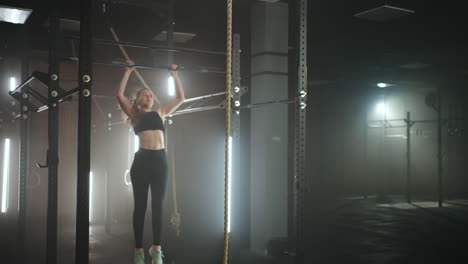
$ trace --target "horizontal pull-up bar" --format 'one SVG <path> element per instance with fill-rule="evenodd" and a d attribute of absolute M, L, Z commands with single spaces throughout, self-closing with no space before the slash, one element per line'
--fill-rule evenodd
<path fill-rule="evenodd" d="M 256 103 L 245 105 L 238 106 L 240 107 L 238 108 L 245 109 L 249 109 L 254 108 L 261 107 L 269 105 L 278 104 L 285 104 L 296 103 L 296 100 L 294 99 L 287 99 L 283 100 L 278 100 L 266 102 Z"/>
<path fill-rule="evenodd" d="M 209 110 L 221 109 L 225 107 L 224 103 L 223 103 L 215 105 L 199 107 L 180 110 L 175 112 L 176 113 L 171 114 L 171 116 L 176 116 L 191 113 L 199 112 Z M 293 99 L 287 99 L 285 100 L 280 100 L 265 102 L 251 104 L 240 106 L 239 107 L 239 108 L 244 109 L 250 109 L 260 107 L 262 107 L 275 104 L 287 104 L 294 103 L 297 101 Z M 224 93 L 221 93 L 217 94 L 209 95 L 210 97 L 215 96 L 223 94 Z M 192 99 L 196 99 L 198 98 L 194 98 Z"/>
<path fill-rule="evenodd" d="M 138 69 L 159 70 L 172 70 L 172 68 L 168 66 L 164 65 L 155 65 L 151 66 L 143 65 L 138 64 L 130 65 L 124 62 L 119 61 L 103 62 L 99 61 L 95 61 L 92 63 L 103 65 L 113 66 L 124 67 L 134 67 Z M 175 70 L 180 71 L 197 72 L 202 73 L 206 73 L 225 74 L 225 71 L 218 69 L 195 68 L 189 67 L 180 67 L 180 66 Z M 80 60 L 79 59 L 75 57 L 72 57 L 68 58 L 62 58 L 62 61 L 69 62 L 77 62 Z"/>
<path fill-rule="evenodd" d="M 219 51 L 214 51 L 198 49 L 188 48 L 177 48 L 160 45 L 156 45 L 152 44 L 136 42 L 121 41 L 109 40 L 94 38 L 94 43 L 112 45 L 119 45 L 127 47 L 140 48 L 145 48 L 155 50 L 169 51 L 176 52 L 193 53 L 211 55 L 220 55 L 225 56 L 227 52 Z M 67 35 L 65 37 L 66 39 L 79 40 L 79 36 Z"/>
<path fill-rule="evenodd" d="M 167 5 L 156 1 L 150 0 L 141 0 L 137 1 L 127 0 L 98 0 L 97 2 L 101 4 L 105 4 L 124 5 L 137 7 L 148 8 L 157 10 L 166 11 L 166 13 L 168 8 Z"/>
<path fill-rule="evenodd" d="M 185 99 L 183 103 L 187 103 L 200 100 L 216 97 L 221 96 L 225 94 L 225 92 L 219 92 L 221 93 L 217 93 L 211 94 Z M 113 99 L 114 101 L 115 97 L 114 95 L 107 95 L 97 94 L 93 94 L 92 96 L 97 98 L 112 99 Z"/>
<path fill-rule="evenodd" d="M 57 103 L 62 103 L 67 101 L 71 101 L 73 95 L 79 92 L 78 88 L 74 88 L 74 89 L 68 91 L 61 95 L 60 99 L 58 99 Z M 39 107 L 37 111 L 38 113 L 46 110 L 50 108 L 49 107 L 48 105 L 44 105 L 41 107 Z"/>
<path fill-rule="evenodd" d="M 223 109 L 225 106 L 222 104 L 218 104 L 216 105 L 206 106 L 194 108 L 179 110 L 171 114 L 169 117 L 172 117 L 187 114 L 205 111 L 219 109 Z M 109 125 L 113 126 L 126 124 L 126 122 L 124 121 L 120 121 L 116 122 L 113 122 L 109 124 Z"/>
<path fill-rule="evenodd" d="M 174 116 L 191 113 L 199 112 L 208 110 L 223 109 L 225 105 L 221 104 L 217 104 L 219 105 L 207 106 L 195 108 L 186 109 L 180 110 L 175 112 L 170 115 L 171 117 Z"/>
<path fill-rule="evenodd" d="M 377 123 L 388 122 L 386 123 L 392 122 L 399 121 L 407 123 L 408 120 L 406 119 L 391 119 L 387 120 L 368 120 L 368 123 L 374 122 L 372 123 Z M 436 119 L 434 119 L 430 120 L 430 119 L 426 120 L 410 120 L 411 124 L 420 123 L 437 123 L 440 121 Z M 442 122 L 453 121 L 462 121 L 466 119 L 461 118 L 457 118 L 455 119 L 441 119 Z"/>
<path fill-rule="evenodd" d="M 219 96 L 225 95 L 225 92 L 219 92 L 221 93 L 217 93 L 201 96 L 195 97 L 184 100 L 184 104 L 185 103 L 191 102 L 199 100 L 206 99 Z"/>

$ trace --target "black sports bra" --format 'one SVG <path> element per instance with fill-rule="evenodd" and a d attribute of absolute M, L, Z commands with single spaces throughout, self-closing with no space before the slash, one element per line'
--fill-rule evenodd
<path fill-rule="evenodd" d="M 148 112 L 143 115 L 136 126 L 134 126 L 134 130 L 135 134 L 137 134 L 142 131 L 149 130 L 160 130 L 164 131 L 164 126 L 163 121 L 158 113 L 154 111 L 150 112 Z"/>

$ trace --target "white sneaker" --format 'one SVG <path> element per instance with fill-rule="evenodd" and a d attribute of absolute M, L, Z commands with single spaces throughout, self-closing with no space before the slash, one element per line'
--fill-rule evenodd
<path fill-rule="evenodd" d="M 162 259 L 164 256 L 162 251 L 154 251 L 152 245 L 149 249 L 149 253 L 152 258 L 152 264 L 163 264 L 163 259 Z"/>

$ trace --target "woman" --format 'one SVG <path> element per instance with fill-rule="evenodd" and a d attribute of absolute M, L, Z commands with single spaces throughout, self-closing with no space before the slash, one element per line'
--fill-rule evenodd
<path fill-rule="evenodd" d="M 167 104 L 155 109 L 153 107 L 155 97 L 150 89 L 141 89 L 137 91 L 135 101 L 132 102 L 123 95 L 129 78 L 135 67 L 127 67 L 116 92 L 116 97 L 119 104 L 124 113 L 128 116 L 128 121 L 133 126 L 135 134 L 138 136 L 140 149 L 135 153 L 135 157 L 130 172 L 133 190 L 134 200 L 133 225 L 135 240 L 135 247 L 134 264 L 144 264 L 144 252 L 142 243 L 144 220 L 148 195 L 148 188 L 151 187 L 152 201 L 152 216 L 153 244 L 149 249 L 149 253 L 152 258 L 152 264 L 162 264 L 163 254 L 161 248 L 161 236 L 162 222 L 163 202 L 166 191 L 168 168 L 165 153 L 164 130 L 164 122 L 165 118 L 177 109 L 185 100 L 183 88 L 176 69 L 177 65 L 171 65 L 170 73 L 174 78 L 177 95 L 176 98 Z M 127 61 L 129 65 L 134 65 L 133 61 Z"/>

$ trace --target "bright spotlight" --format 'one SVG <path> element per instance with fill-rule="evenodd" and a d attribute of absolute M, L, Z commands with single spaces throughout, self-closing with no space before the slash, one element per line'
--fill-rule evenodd
<path fill-rule="evenodd" d="M 376 85 L 380 88 L 384 88 L 388 87 L 388 84 L 384 83 L 379 83 Z"/>
<path fill-rule="evenodd" d="M 6 213 L 8 208 L 8 196 L 9 187 L 8 189 L 9 181 L 9 174 L 10 154 L 10 139 L 6 137 L 4 144 L 4 152 L 3 169 L 2 190 L 2 196 L 1 211 L 2 213 Z"/>
<path fill-rule="evenodd" d="M 175 87 L 174 80 L 172 76 L 169 76 L 168 79 L 168 95 L 171 96 L 175 96 Z"/>
<path fill-rule="evenodd" d="M 10 80 L 10 91 L 14 91 L 16 88 L 17 84 L 16 79 L 15 77 L 11 77 Z"/>
<path fill-rule="evenodd" d="M 376 109 L 377 113 L 382 114 L 386 113 L 385 112 L 385 104 L 383 103 L 379 103 L 376 105 Z"/>

